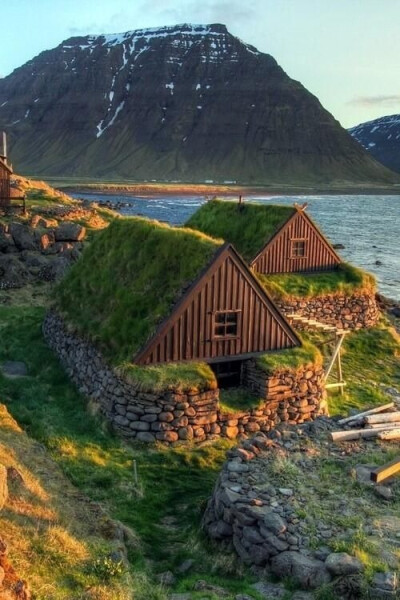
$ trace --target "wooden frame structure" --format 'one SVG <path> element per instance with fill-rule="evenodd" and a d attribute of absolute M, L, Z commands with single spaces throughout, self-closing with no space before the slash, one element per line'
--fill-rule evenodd
<path fill-rule="evenodd" d="M 145 365 L 161 363 L 199 360 L 211 363 L 244 359 L 270 351 L 282 350 L 301 345 L 301 341 L 232 245 L 224 243 L 214 256 L 211 262 L 191 285 L 183 296 L 173 308 L 170 314 L 159 326 L 155 333 L 133 359 L 135 363 Z M 240 313 L 237 323 L 236 335 L 216 336 L 216 314 L 221 313 Z"/>
<path fill-rule="evenodd" d="M 252 260 L 250 265 L 257 273 L 270 274 L 325 271 L 336 269 L 342 261 L 329 242 L 318 227 L 305 211 L 307 207 L 306 203 L 301 206 L 297 204 L 293 205 L 295 210 L 291 217 L 267 240 L 264 246 Z M 294 245 L 300 242 L 304 243 L 304 254 L 293 254 Z"/>
<path fill-rule="evenodd" d="M 341 264 L 342 260 L 318 227 L 306 212 L 307 202 L 300 206 L 296 203 L 291 207 L 282 205 L 278 206 L 262 204 L 225 201 L 213 199 L 201 207 L 187 222 L 186 226 L 199 230 L 208 235 L 223 239 L 233 244 L 240 253 L 245 256 L 248 263 L 255 272 L 262 274 L 306 273 L 334 270 Z M 250 239 L 254 240 L 252 244 L 248 244 Z"/>
<path fill-rule="evenodd" d="M 324 341 L 323 344 L 332 345 L 332 353 L 327 367 L 326 367 L 324 375 L 325 389 L 339 388 L 342 395 L 343 393 L 343 388 L 347 385 L 343 378 L 341 359 L 341 350 L 343 342 L 346 336 L 350 332 L 349 330 L 339 329 L 334 326 L 323 323 L 295 314 L 289 314 L 287 317 L 290 323 L 298 323 L 315 331 L 329 332 L 335 334 L 335 337 Z M 337 368 L 337 380 L 327 384 L 328 377 L 332 374 L 335 364 Z"/>

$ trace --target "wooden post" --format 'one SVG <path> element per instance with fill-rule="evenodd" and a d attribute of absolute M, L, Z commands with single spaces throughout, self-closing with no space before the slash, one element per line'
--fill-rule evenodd
<path fill-rule="evenodd" d="M 330 362 L 326 371 L 324 379 L 325 381 L 327 380 L 332 369 L 336 359 L 340 351 L 345 335 L 346 334 L 341 334 L 341 336 L 338 342 Z"/>
<path fill-rule="evenodd" d="M 400 420 L 400 411 L 393 412 L 382 414 L 376 414 L 368 416 L 365 416 L 364 421 L 367 424 L 371 424 L 397 422 Z"/>
<path fill-rule="evenodd" d="M 400 471 L 400 458 L 397 458 L 383 466 L 372 471 L 370 476 L 372 481 L 378 483 L 384 480 Z"/>
<path fill-rule="evenodd" d="M 341 425 L 345 424 L 354 420 L 358 420 L 369 415 L 375 414 L 390 409 L 394 407 L 394 402 L 390 402 L 390 403 L 376 407 L 348 417 L 339 420 L 337 424 Z"/>

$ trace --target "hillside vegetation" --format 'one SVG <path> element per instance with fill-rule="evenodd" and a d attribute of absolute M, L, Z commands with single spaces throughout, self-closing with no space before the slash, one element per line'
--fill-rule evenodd
<path fill-rule="evenodd" d="M 187 222 L 186 226 L 213 236 L 229 241 L 249 263 L 262 248 L 268 240 L 287 220 L 295 211 L 294 207 L 281 205 L 267 205 L 248 203 L 240 205 L 236 202 L 214 199 L 201 206 Z"/>
<path fill-rule="evenodd" d="M 289 299 L 295 297 L 312 297 L 331 294 L 351 294 L 365 291 L 370 292 L 376 290 L 376 281 L 373 275 L 359 268 L 347 263 L 341 263 L 336 270 L 330 271 L 323 271 L 316 273 L 302 273 L 267 275 L 257 273 L 257 277 L 270 295 L 276 299 Z"/>
<path fill-rule="evenodd" d="M 181 228 L 174 228 L 155 221 L 136 217 L 116 220 L 86 250 L 82 258 L 68 273 L 56 289 L 56 305 L 71 324 L 75 325 L 80 333 L 88 335 L 97 342 L 105 357 L 115 366 L 131 360 L 134 355 L 154 332 L 161 321 L 168 316 L 173 306 L 210 261 L 222 243 L 198 232 Z"/>

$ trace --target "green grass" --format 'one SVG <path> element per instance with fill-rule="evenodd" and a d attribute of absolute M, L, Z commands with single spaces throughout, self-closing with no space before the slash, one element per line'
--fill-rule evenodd
<path fill-rule="evenodd" d="M 194 391 L 199 390 L 213 389 L 217 387 L 217 382 L 214 374 L 208 363 L 196 362 L 190 362 L 186 363 L 175 363 L 156 365 L 151 365 L 142 367 L 131 363 L 125 363 L 116 369 L 118 372 L 124 375 L 127 379 L 132 381 L 135 385 L 139 385 L 143 391 L 149 391 L 153 392 L 171 389 L 184 392 L 190 390 Z"/>
<path fill-rule="evenodd" d="M 312 297 L 329 294 L 350 294 L 360 291 L 370 291 L 376 289 L 376 282 L 374 276 L 352 265 L 345 263 L 341 263 L 337 270 L 322 272 L 305 274 L 301 273 L 270 275 L 257 274 L 257 276 L 264 287 L 271 296 L 277 299 L 295 297 Z"/>
<path fill-rule="evenodd" d="M 0 307 L 0 360 L 24 360 L 28 365 L 30 377 L 12 380 L 0 377 L 0 400 L 5 402 L 13 415 L 29 434 L 49 449 L 52 457 L 75 486 L 93 500 L 101 503 L 109 510 L 110 514 L 132 528 L 138 536 L 138 545 L 129 551 L 134 584 L 134 600 L 166 600 L 167 592 L 154 584 L 156 574 L 175 567 L 188 557 L 196 560 L 192 573 L 178 577 L 177 589 L 191 589 L 193 578 L 217 581 L 232 593 L 232 600 L 236 590 L 250 594 L 249 584 L 254 580 L 231 554 L 220 551 L 208 542 L 200 531 L 201 516 L 207 499 L 210 495 L 226 453 L 232 442 L 220 440 L 212 445 L 170 448 L 162 446 L 128 445 L 110 432 L 107 425 L 88 412 L 85 401 L 78 393 L 62 370 L 56 358 L 43 341 L 41 330 L 44 308 Z M 137 463 L 139 485 L 135 485 L 133 477 L 133 460 Z M 177 520 L 171 524 L 167 520 L 177 516 Z"/>
<path fill-rule="evenodd" d="M 383 319 L 380 324 L 374 328 L 361 330 L 353 333 L 346 337 L 342 354 L 342 362 L 344 378 L 347 383 L 344 396 L 330 392 L 329 397 L 329 406 L 331 414 L 345 414 L 351 409 L 357 409 L 361 410 L 388 402 L 388 397 L 378 384 L 382 383 L 400 389 L 400 344 L 399 337 L 393 329 L 389 328 Z"/>
<path fill-rule="evenodd" d="M 202 234 L 181 228 L 175 228 L 142 218 L 117 219 L 105 230 L 98 235 L 84 252 L 81 259 L 72 267 L 56 291 L 56 306 L 77 330 L 95 342 L 109 361 L 116 366 L 132 361 L 134 355 L 152 335 L 161 321 L 170 314 L 171 309 L 187 286 L 191 284 L 209 262 L 221 243 Z"/>
<path fill-rule="evenodd" d="M 302 335 L 302 346 L 275 352 L 268 353 L 257 357 L 256 362 L 258 367 L 268 374 L 287 369 L 291 369 L 296 370 L 309 364 L 320 366 L 322 363 L 323 358 L 321 353 L 318 349 L 308 338 L 309 337 Z"/>
<path fill-rule="evenodd" d="M 186 226 L 203 232 L 208 235 L 221 238 L 233 244 L 247 262 L 253 259 L 272 235 L 280 228 L 295 211 L 293 207 L 278 205 L 265 205 L 253 203 L 245 203 L 239 211 L 238 203 L 215 199 L 201 206 L 196 213 L 187 221 Z"/>
<path fill-rule="evenodd" d="M 219 404 L 220 411 L 224 413 L 238 413 L 256 408 L 265 401 L 245 388 L 239 387 L 238 388 L 220 389 Z"/>

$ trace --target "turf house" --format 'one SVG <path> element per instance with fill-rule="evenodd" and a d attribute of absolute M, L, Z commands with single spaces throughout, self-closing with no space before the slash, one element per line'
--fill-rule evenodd
<path fill-rule="evenodd" d="M 187 228 L 176 228 L 141 218 L 117 219 L 93 241 L 57 288 L 53 307 L 45 319 L 44 330 L 45 337 L 61 359 L 67 371 L 85 395 L 98 402 L 102 411 L 125 436 L 146 441 L 160 440 L 170 442 L 195 438 L 199 440 L 224 434 L 228 437 L 272 426 L 277 419 L 290 416 L 286 409 L 288 396 L 298 401 L 298 394 L 289 391 L 299 385 L 296 376 L 281 382 L 275 370 L 307 369 L 314 384 L 304 388 L 307 409 L 296 415 L 302 420 L 313 417 L 319 411 L 322 392 L 318 383 L 321 376 L 321 365 L 315 350 L 304 345 L 232 245 Z M 262 409 L 258 401 L 256 415 L 251 407 L 236 406 L 236 416 L 232 418 L 231 407 L 221 407 L 219 387 L 228 388 L 233 385 L 250 388 L 268 408 Z M 285 402 L 284 414 L 278 415 L 281 402 Z"/>
<path fill-rule="evenodd" d="M 372 276 L 353 266 L 343 262 L 321 231 L 306 212 L 307 205 L 300 206 L 272 205 L 252 203 L 241 203 L 213 199 L 202 206 L 188 221 L 186 226 L 223 239 L 235 246 L 279 308 L 287 315 L 294 314 L 346 329 L 374 326 L 378 318 L 378 312 L 375 300 L 375 282 Z"/>
<path fill-rule="evenodd" d="M 293 273 L 332 270 L 337 268 L 341 260 L 331 245 L 305 211 L 306 206 L 293 206 L 240 203 L 224 201 L 214 199 L 201 207 L 188 221 L 187 226 L 231 242 L 256 272 L 264 274 Z"/>

